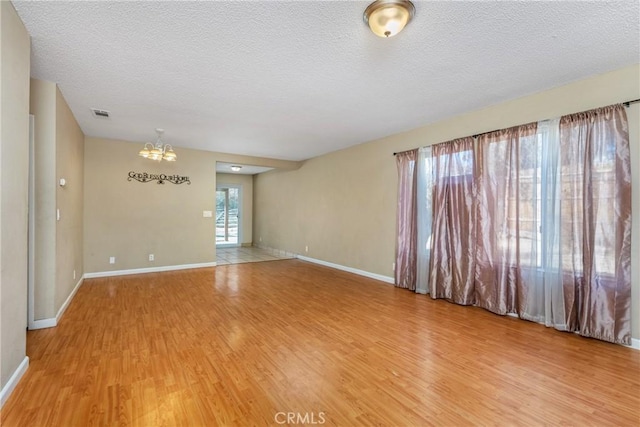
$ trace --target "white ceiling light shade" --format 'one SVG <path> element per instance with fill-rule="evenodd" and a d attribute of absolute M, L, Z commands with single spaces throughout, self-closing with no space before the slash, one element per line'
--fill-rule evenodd
<path fill-rule="evenodd" d="M 230 166 L 230 169 L 235 172 L 239 172 L 242 168 L 242 166 L 237 165 L 234 165 Z"/>
<path fill-rule="evenodd" d="M 391 37 L 403 30 L 413 17 L 415 13 L 415 8 L 411 1 L 405 0 L 376 0 L 367 7 L 364 13 L 364 20 L 368 25 L 373 33 L 380 37 Z"/>
<path fill-rule="evenodd" d="M 165 146 L 169 149 L 165 149 L 165 151 L 163 155 L 163 159 L 167 161 L 175 161 L 177 160 L 177 156 L 175 152 L 173 151 L 172 147 L 168 144 Z"/>
<path fill-rule="evenodd" d="M 157 161 L 161 161 L 163 160 L 172 162 L 177 160 L 177 155 L 173 150 L 171 144 L 163 144 L 161 139 L 164 132 L 164 129 L 156 128 L 157 138 L 155 144 L 149 142 L 145 144 L 142 150 L 140 150 L 139 155 L 142 157 Z"/>

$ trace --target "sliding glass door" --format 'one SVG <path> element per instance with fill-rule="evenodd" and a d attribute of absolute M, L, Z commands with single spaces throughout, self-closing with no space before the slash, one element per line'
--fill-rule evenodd
<path fill-rule="evenodd" d="M 216 246 L 238 246 L 241 241 L 240 217 L 241 207 L 241 190 L 240 186 L 224 185 L 219 185 L 216 191 Z"/>

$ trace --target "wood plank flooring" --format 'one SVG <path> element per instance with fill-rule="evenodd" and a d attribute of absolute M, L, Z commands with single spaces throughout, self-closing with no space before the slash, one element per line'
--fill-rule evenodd
<path fill-rule="evenodd" d="M 278 425 L 294 412 L 289 424 L 359 426 L 563 425 L 640 426 L 640 352 L 634 350 L 548 329 L 541 325 L 435 300 L 362 277 L 297 260 L 286 260 L 171 272 L 85 280 L 57 328 L 28 332 L 30 367 L 1 412 L 2 426 L 151 426 Z"/>

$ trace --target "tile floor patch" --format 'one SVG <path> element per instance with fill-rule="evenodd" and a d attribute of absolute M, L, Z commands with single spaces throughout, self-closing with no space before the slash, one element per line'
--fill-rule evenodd
<path fill-rule="evenodd" d="M 283 251 L 271 250 L 255 247 L 227 247 L 223 248 L 216 248 L 216 262 L 218 266 L 224 265 L 244 263 L 255 262 L 261 262 L 295 258 L 292 256 L 288 255 Z"/>

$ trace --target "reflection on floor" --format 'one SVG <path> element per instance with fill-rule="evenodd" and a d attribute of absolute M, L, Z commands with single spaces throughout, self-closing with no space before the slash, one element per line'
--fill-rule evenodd
<path fill-rule="evenodd" d="M 255 262 L 269 261 L 294 258 L 293 254 L 288 253 L 281 251 L 266 249 L 255 247 L 227 247 L 225 248 L 216 248 L 216 262 L 218 266 L 222 265 Z"/>

